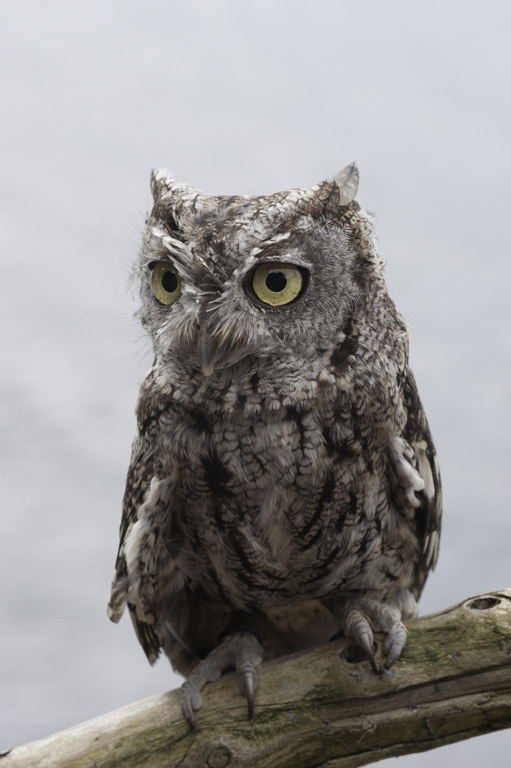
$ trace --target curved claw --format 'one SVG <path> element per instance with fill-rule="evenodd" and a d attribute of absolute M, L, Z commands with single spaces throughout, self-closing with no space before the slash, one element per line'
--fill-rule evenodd
<path fill-rule="evenodd" d="M 376 662 L 373 649 L 374 638 L 370 623 L 366 617 L 357 611 L 352 611 L 347 620 L 347 634 L 351 635 L 355 640 L 363 649 L 369 661 L 374 672 L 378 673 L 381 671 Z"/>
<path fill-rule="evenodd" d="M 377 664 L 375 658 L 373 650 L 373 640 L 372 633 L 370 635 L 366 632 L 355 638 L 359 644 L 363 649 L 369 661 L 374 672 L 379 673 L 381 670 Z"/>
<path fill-rule="evenodd" d="M 254 710 L 254 695 L 257 684 L 257 674 L 255 664 L 251 654 L 246 658 L 238 659 L 237 669 L 238 673 L 240 692 L 247 698 L 248 706 L 248 714 L 249 720 L 253 720 Z"/>
<path fill-rule="evenodd" d="M 193 701 L 197 692 L 186 682 L 180 687 L 180 698 L 181 710 L 184 717 L 193 730 L 197 730 L 199 727 L 197 722 L 193 714 L 193 708 L 194 710 Z M 199 705 L 196 709 L 200 708 L 201 701 Z"/>
<path fill-rule="evenodd" d="M 250 676 L 244 679 L 244 693 L 247 699 L 248 703 L 248 716 L 249 720 L 253 720 L 254 710 L 254 694 L 256 685 L 254 676 Z"/>
<path fill-rule="evenodd" d="M 385 670 L 389 670 L 400 656 L 406 642 L 407 634 L 406 630 L 403 624 L 399 623 L 388 636 L 384 645 L 384 652 L 387 653 L 387 657 L 383 667 Z"/>

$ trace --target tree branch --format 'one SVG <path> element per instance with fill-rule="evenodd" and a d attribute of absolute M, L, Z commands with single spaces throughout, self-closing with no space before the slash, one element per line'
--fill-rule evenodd
<path fill-rule="evenodd" d="M 390 672 L 377 676 L 352 640 L 344 639 L 262 665 L 256 695 L 256 714 L 253 722 L 247 721 L 246 700 L 238 693 L 235 675 L 229 674 L 204 689 L 204 706 L 198 713 L 199 730 L 192 733 L 180 714 L 178 691 L 155 696 L 94 719 L 37 742 L 22 746 L 0 756 L 0 768 L 215 768 L 260 766 L 271 768 L 347 768 L 364 765 L 389 757 L 427 750 L 470 737 L 511 726 L 511 589 L 469 599 L 447 610 L 408 622 L 409 639 L 400 659 Z M 377 638 L 378 654 L 381 648 L 381 638 Z"/>

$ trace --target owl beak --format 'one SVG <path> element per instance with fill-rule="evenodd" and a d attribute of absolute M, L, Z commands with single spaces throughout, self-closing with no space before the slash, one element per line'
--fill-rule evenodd
<path fill-rule="evenodd" d="M 219 356 L 220 348 L 220 342 L 212 336 L 204 326 L 199 327 L 198 342 L 198 352 L 199 362 L 204 376 L 208 377 L 212 374 Z"/>

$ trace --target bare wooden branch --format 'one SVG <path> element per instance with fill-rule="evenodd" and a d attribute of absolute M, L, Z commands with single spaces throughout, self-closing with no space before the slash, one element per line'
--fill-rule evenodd
<path fill-rule="evenodd" d="M 199 731 L 192 732 L 181 717 L 177 691 L 155 696 L 94 719 L 47 738 L 14 749 L 0 757 L 0 768 L 239 768 L 259 766 L 266 768 L 348 768 L 365 765 L 392 756 L 427 750 L 470 737 L 511 726 L 511 589 L 471 598 L 445 611 L 408 622 L 409 637 L 405 650 L 392 671 L 380 676 L 373 673 L 354 642 L 344 639 L 263 665 L 256 695 L 256 716 L 254 722 L 247 721 L 246 700 L 237 692 L 235 675 L 227 675 L 204 690 L 204 707 L 198 713 Z"/>

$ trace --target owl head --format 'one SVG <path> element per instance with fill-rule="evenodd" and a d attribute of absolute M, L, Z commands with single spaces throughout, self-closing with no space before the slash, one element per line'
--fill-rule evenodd
<path fill-rule="evenodd" d="M 363 300 L 367 301 L 376 284 L 381 285 L 381 264 L 374 245 L 371 220 L 355 201 L 359 176 L 354 162 L 333 179 L 308 188 L 293 189 L 267 196 L 211 196 L 176 181 L 166 170 L 154 170 L 150 181 L 155 205 L 146 223 L 138 270 L 142 302 L 141 318 L 152 339 L 157 359 L 164 365 L 176 365 L 206 377 L 233 368 L 248 358 L 271 359 L 276 354 L 304 361 L 312 350 L 326 350 L 337 345 L 352 310 Z"/>

